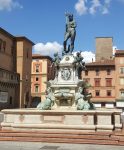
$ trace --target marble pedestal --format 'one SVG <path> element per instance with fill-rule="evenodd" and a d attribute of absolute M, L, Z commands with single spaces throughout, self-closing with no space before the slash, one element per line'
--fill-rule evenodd
<path fill-rule="evenodd" d="M 61 61 L 60 61 L 58 69 L 56 70 L 57 74 L 54 80 L 50 80 L 49 83 L 50 83 L 50 87 L 52 90 L 54 94 L 55 100 L 55 104 L 56 102 L 57 106 L 74 106 L 75 100 L 75 95 L 78 91 L 79 87 L 84 85 L 85 84 L 83 80 L 79 79 L 77 72 L 77 67 L 75 63 L 74 64 L 75 59 L 73 55 L 69 54 L 70 55 L 64 55 Z"/>
<path fill-rule="evenodd" d="M 68 109 L 63 110 L 59 109 L 53 110 L 46 110 L 48 111 L 33 109 L 6 109 L 1 111 L 4 115 L 4 120 L 1 124 L 2 130 L 12 130 L 14 131 L 19 130 L 17 131 L 26 130 L 24 131 L 30 130 L 32 131 L 39 130 L 80 130 L 86 132 L 86 131 L 90 132 L 101 131 L 111 131 L 120 130 L 122 129 L 121 116 L 122 111 L 117 109 L 105 110 L 98 110 L 82 111 L 72 110 L 68 108 Z"/>

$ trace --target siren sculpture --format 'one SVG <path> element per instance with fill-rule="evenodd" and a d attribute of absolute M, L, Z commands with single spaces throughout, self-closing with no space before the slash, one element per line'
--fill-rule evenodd
<path fill-rule="evenodd" d="M 45 98 L 44 102 L 39 103 L 37 107 L 38 109 L 45 110 L 50 110 L 51 108 L 54 104 L 54 96 L 52 91 L 50 87 L 48 87 L 46 92 L 47 96 L 46 94 L 46 100 Z"/>

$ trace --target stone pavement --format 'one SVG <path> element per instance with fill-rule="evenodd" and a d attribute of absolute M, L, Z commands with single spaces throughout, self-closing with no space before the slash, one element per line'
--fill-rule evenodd
<path fill-rule="evenodd" d="M 1 142 L 0 140 L 0 150 L 124 150 L 124 146 L 118 146 L 104 145 L 100 145 L 84 144 L 69 144 L 53 143 L 49 143 L 33 142 L 5 142 L 7 141 Z"/>

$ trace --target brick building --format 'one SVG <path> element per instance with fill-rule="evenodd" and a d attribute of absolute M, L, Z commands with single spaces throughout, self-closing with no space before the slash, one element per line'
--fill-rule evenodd
<path fill-rule="evenodd" d="M 124 50 L 117 50 L 115 54 L 115 65 L 116 69 L 115 67 L 116 71 L 115 73 L 116 85 L 115 91 L 116 95 L 116 101 L 117 107 L 123 107 L 124 109 Z"/>
<path fill-rule="evenodd" d="M 92 94 L 92 101 L 96 106 L 97 107 L 102 107 L 113 108 L 116 106 L 120 108 L 124 108 L 124 50 L 117 50 L 113 59 L 103 59 L 95 62 L 89 63 L 86 64 L 87 71 L 82 72 L 82 78 L 86 81 L 91 84 L 91 88 L 89 90 Z"/>
<path fill-rule="evenodd" d="M 96 58 L 95 62 L 87 63 L 86 65 L 87 71 L 83 72 L 82 73 L 82 77 L 83 79 L 91 84 L 91 88 L 89 90 L 92 94 L 92 101 L 96 106 L 97 107 L 104 107 L 113 108 L 116 106 L 120 108 L 124 108 L 124 50 L 116 50 L 115 52 L 115 56 L 113 56 L 113 49 L 112 51 L 113 43 L 113 39 L 110 37 L 97 37 L 96 40 Z"/>
<path fill-rule="evenodd" d="M 32 103 L 32 107 L 35 107 L 40 101 L 45 99 L 45 93 L 47 85 L 46 82 L 50 80 L 50 79 L 54 79 L 54 75 L 55 71 L 54 70 L 54 66 L 52 64 L 52 58 L 48 56 L 42 56 L 38 54 L 33 54 L 32 59 L 32 66 L 31 83 L 32 83 L 31 86 Z"/>
<path fill-rule="evenodd" d="M 30 90 L 31 88 L 31 68 L 32 52 L 32 48 L 33 42 L 26 38 L 27 37 L 21 36 L 17 37 L 12 35 L 5 30 L 1 28 L 0 29 L 0 109 L 7 108 L 25 107 L 26 104 L 30 102 L 31 98 Z"/>
<path fill-rule="evenodd" d="M 91 84 L 91 88 L 89 89 L 92 94 L 92 102 L 94 102 L 97 108 L 98 107 L 114 107 L 116 103 L 115 86 L 116 85 L 115 80 L 115 60 L 102 60 L 100 61 L 89 63 L 86 64 L 87 71 L 83 72 L 82 71 L 82 76 L 84 80 Z"/>

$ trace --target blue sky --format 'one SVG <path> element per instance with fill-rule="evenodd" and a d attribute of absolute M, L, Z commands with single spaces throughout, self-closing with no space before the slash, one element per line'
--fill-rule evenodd
<path fill-rule="evenodd" d="M 70 12 L 74 14 L 74 17 L 77 23 L 77 27 L 76 29 L 77 33 L 75 43 L 75 51 L 83 51 L 92 57 L 95 56 L 91 53 L 95 53 L 95 37 L 113 37 L 113 46 L 117 46 L 118 49 L 124 49 L 124 0 L 0 0 L 0 26 L 6 30 L 10 33 L 14 35 L 23 35 L 27 37 L 31 40 L 36 44 L 32 51 L 35 53 L 40 53 L 46 55 L 51 55 L 55 51 L 62 51 L 62 45 L 64 37 L 65 27 L 65 12 Z"/>

